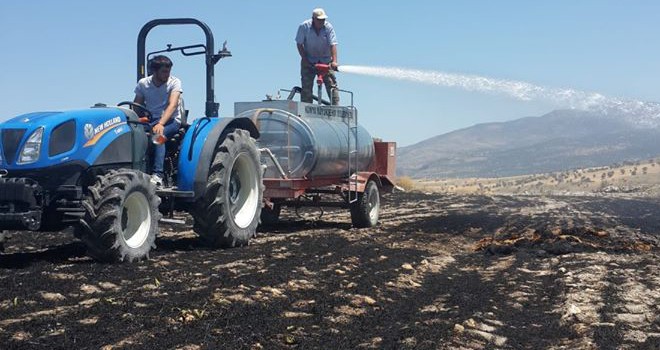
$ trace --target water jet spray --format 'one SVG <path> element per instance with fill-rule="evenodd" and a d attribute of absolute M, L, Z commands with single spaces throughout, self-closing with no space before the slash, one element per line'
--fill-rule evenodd
<path fill-rule="evenodd" d="M 494 94 L 503 94 L 522 101 L 541 100 L 550 101 L 563 107 L 596 111 L 605 115 L 610 114 L 621 114 L 636 124 L 643 126 L 660 127 L 660 104 L 653 102 L 647 102 L 608 97 L 596 92 L 589 92 L 572 89 L 549 88 L 526 82 L 491 78 L 482 76 L 399 68 L 395 67 L 383 67 L 348 65 L 341 65 L 341 72 L 348 73 L 387 78 L 450 87 L 458 88 L 468 91 L 482 92 Z"/>

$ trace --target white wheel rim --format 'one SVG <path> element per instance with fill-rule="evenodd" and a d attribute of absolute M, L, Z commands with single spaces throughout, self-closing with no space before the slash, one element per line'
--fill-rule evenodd
<path fill-rule="evenodd" d="M 140 192 L 133 192 L 125 200 L 122 210 L 122 236 L 127 245 L 132 248 L 137 248 L 142 246 L 148 238 L 151 225 L 151 215 L 149 202 L 146 196 Z"/>
<path fill-rule="evenodd" d="M 248 154 L 244 152 L 239 154 L 231 168 L 229 182 L 229 189 L 227 192 L 229 199 L 229 206 L 232 218 L 235 224 L 240 228 L 247 228 L 254 220 L 259 203 L 259 186 L 257 172 Z"/>
<path fill-rule="evenodd" d="M 379 208 L 380 200 L 379 195 L 377 190 L 370 190 L 372 191 L 368 191 L 368 197 L 369 215 L 370 221 L 373 223 L 377 222 L 379 214 Z"/>

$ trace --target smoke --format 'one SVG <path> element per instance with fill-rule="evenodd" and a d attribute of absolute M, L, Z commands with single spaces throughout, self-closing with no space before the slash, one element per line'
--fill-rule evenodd
<path fill-rule="evenodd" d="M 645 121 L 637 120 L 637 123 L 650 124 L 655 126 L 660 125 L 660 104 L 654 103 L 608 97 L 598 93 L 567 89 L 550 88 L 519 81 L 496 79 L 482 76 L 457 74 L 434 71 L 428 71 L 390 67 L 381 67 L 346 65 L 339 66 L 340 72 L 388 78 L 463 89 L 462 90 L 506 95 L 522 101 L 541 100 L 550 101 L 562 107 L 575 109 L 594 110 L 605 113 L 620 112 L 627 115 L 644 116 Z"/>

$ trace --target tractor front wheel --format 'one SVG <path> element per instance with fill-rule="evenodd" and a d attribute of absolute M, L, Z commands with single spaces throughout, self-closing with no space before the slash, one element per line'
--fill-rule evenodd
<path fill-rule="evenodd" d="M 89 187 L 89 193 L 82 203 L 85 210 L 84 216 L 76 229 L 76 235 L 86 243 L 90 255 L 97 260 L 110 262 L 117 261 L 132 261 L 147 258 L 151 249 L 155 247 L 155 240 L 158 229 L 158 222 L 161 215 L 158 209 L 161 199 L 155 194 L 156 188 L 147 175 L 138 171 L 127 169 L 109 171 L 107 174 L 97 176 L 95 183 Z"/>
<path fill-rule="evenodd" d="M 210 246 L 227 248 L 246 245 L 250 239 L 255 235 L 262 207 L 263 189 L 263 181 L 259 153 L 255 141 L 246 130 L 236 129 L 228 133 L 216 149 L 212 164 L 210 166 L 207 184 L 203 195 L 193 211 L 195 232 Z"/>

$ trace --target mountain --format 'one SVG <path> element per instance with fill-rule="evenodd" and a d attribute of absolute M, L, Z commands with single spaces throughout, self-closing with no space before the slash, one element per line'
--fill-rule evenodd
<path fill-rule="evenodd" d="M 586 167 L 603 166 L 628 160 L 646 159 L 660 155 L 660 129 L 653 114 L 632 116 L 619 109 L 605 110 L 557 110 L 539 117 L 528 117 L 506 122 L 481 124 L 433 137 L 413 145 L 400 148 L 397 155 L 397 174 L 417 178 L 484 177 L 498 177 L 550 172 Z"/>

